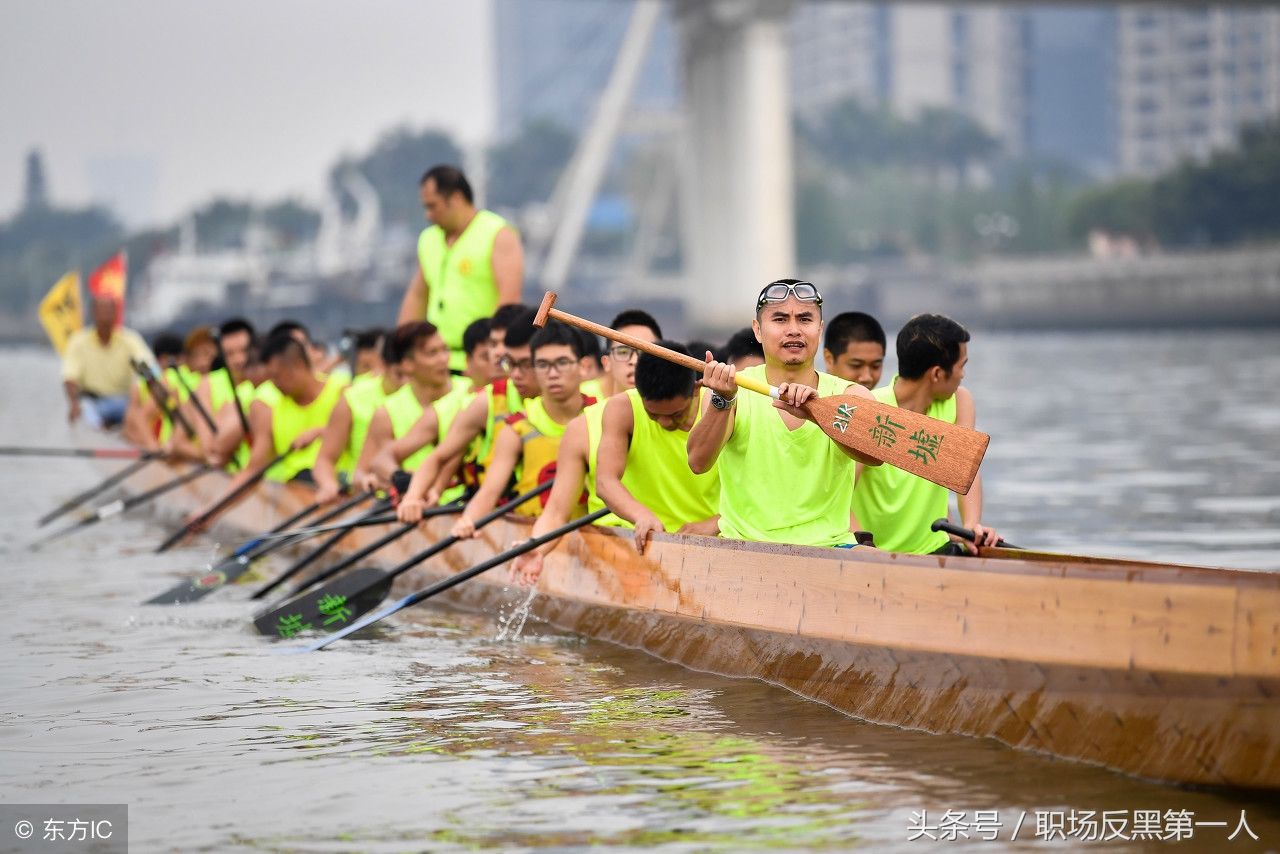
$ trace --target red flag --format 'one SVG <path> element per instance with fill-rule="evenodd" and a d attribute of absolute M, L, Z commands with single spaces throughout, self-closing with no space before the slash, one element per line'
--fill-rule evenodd
<path fill-rule="evenodd" d="M 127 284 L 127 254 L 122 250 L 113 256 L 90 275 L 88 283 L 90 293 L 92 297 L 106 296 L 113 297 L 117 302 L 117 325 L 123 325 L 124 307 Z"/>

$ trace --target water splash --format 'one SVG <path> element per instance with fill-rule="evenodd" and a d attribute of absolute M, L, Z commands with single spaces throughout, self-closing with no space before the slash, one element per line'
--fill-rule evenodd
<path fill-rule="evenodd" d="M 532 586 L 527 589 L 527 594 L 523 600 L 514 605 L 510 612 L 502 611 L 499 615 L 498 623 L 499 627 L 494 640 L 501 641 L 515 640 L 520 636 L 528 618 L 532 604 L 537 594 L 537 588 Z"/>

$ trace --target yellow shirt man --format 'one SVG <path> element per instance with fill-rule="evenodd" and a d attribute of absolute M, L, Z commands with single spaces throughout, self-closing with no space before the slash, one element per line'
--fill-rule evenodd
<path fill-rule="evenodd" d="M 141 336 L 133 330 L 122 327 L 114 328 L 107 344 L 103 344 L 96 329 L 91 326 L 76 331 L 69 338 L 63 357 L 63 379 L 76 384 L 81 391 L 100 397 L 128 397 L 134 378 L 131 361 L 135 359 L 154 365 L 155 360 Z"/>

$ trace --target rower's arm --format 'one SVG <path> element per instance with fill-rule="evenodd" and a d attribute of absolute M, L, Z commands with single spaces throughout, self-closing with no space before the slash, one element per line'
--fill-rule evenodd
<path fill-rule="evenodd" d="M 313 468 L 313 476 L 317 486 L 317 499 L 326 504 L 337 497 L 342 492 L 337 475 L 336 465 L 348 443 L 352 429 L 353 417 L 349 404 L 343 394 L 334 407 L 322 433 L 320 449 Z"/>
<path fill-rule="evenodd" d="M 156 451 L 159 447 L 155 436 L 148 426 L 151 422 L 152 410 L 142 399 L 139 384 L 133 383 L 130 387 L 129 399 L 122 426 L 122 435 L 126 440 L 145 451 Z"/>
<path fill-rule="evenodd" d="M 422 272 L 420 264 L 415 264 L 416 268 L 413 278 L 407 287 L 401 304 L 396 325 L 423 320 L 426 316 L 426 308 L 428 304 L 429 289 Z"/>
<path fill-rule="evenodd" d="M 227 464 L 232 458 L 240 445 L 245 439 L 243 426 L 236 408 L 239 404 L 237 400 L 224 405 L 214 416 L 218 428 L 217 435 L 208 446 L 207 460 L 210 464 L 220 466 Z M 251 414 L 253 409 L 252 401 L 248 412 Z M 250 424 L 252 431 L 252 420 L 246 417 Z"/>
<path fill-rule="evenodd" d="M 582 492 L 587 471 L 586 462 L 588 443 L 585 418 L 577 416 L 567 426 L 557 453 L 555 480 L 542 513 L 537 517 L 531 532 L 531 537 L 538 537 L 566 523 Z M 560 541 L 556 539 L 539 546 L 535 551 L 543 555 L 550 553 Z"/>
<path fill-rule="evenodd" d="M 363 475 L 368 472 L 375 472 L 374 465 L 380 451 L 394 439 L 392 423 L 384 406 L 378 406 L 371 420 L 355 468 L 353 483 L 360 483 Z"/>
<path fill-rule="evenodd" d="M 957 496 L 957 501 L 963 526 L 975 531 L 980 527 L 983 507 L 983 494 L 980 470 L 975 476 L 967 494 Z M 972 396 L 966 388 L 960 387 L 956 393 L 956 425 L 974 430 L 976 423 L 976 407 Z"/>
<path fill-rule="evenodd" d="M 710 395 L 706 395 L 701 403 L 701 415 L 698 421 L 690 431 L 687 443 L 688 460 L 690 468 L 695 474 L 702 474 L 708 471 L 716 462 L 721 451 L 733 433 L 735 405 L 723 410 L 711 406 Z"/>
<path fill-rule="evenodd" d="M 520 303 L 523 285 L 524 265 L 523 249 L 518 234 L 509 226 L 501 229 L 495 236 L 491 258 L 491 265 L 498 296 L 498 304 L 503 305 Z"/>
<path fill-rule="evenodd" d="M 519 461 L 522 451 L 523 443 L 520 435 L 508 425 L 503 425 L 494 441 L 494 455 L 490 465 L 486 469 L 484 479 L 479 489 L 463 510 L 462 518 L 474 525 L 475 521 L 492 511 L 497 505 Z"/>
<path fill-rule="evenodd" d="M 625 471 L 629 445 L 634 429 L 634 418 L 630 400 L 626 395 L 620 395 L 609 399 L 605 406 L 602 422 L 602 429 L 596 463 L 596 484 L 598 497 L 619 517 L 634 524 L 644 515 L 652 515 L 652 511 L 633 497 L 621 480 Z"/>
<path fill-rule="evenodd" d="M 199 518 L 217 506 L 219 502 L 239 488 L 272 461 L 275 453 L 272 438 L 272 411 L 265 403 L 256 400 L 250 405 L 249 418 L 250 426 L 253 436 L 252 448 L 247 465 L 233 476 L 223 493 L 188 516 L 188 521 Z"/>

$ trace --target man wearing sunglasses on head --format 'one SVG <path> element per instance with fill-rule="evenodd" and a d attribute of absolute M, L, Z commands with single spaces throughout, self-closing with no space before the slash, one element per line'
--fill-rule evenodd
<path fill-rule="evenodd" d="M 720 536 L 746 540 L 816 546 L 848 547 L 855 544 L 850 514 L 856 463 L 880 464 L 831 441 L 800 407 L 813 397 L 847 394 L 871 398 L 867 389 L 814 369 L 823 327 L 821 294 L 812 283 L 786 278 L 766 285 L 758 295 L 753 329 L 765 352 L 765 364 L 740 371 L 706 353 L 707 368 L 702 385 L 713 393 L 703 402 L 702 416 L 690 432 L 688 442 L 689 467 L 698 474 L 719 463 L 720 481 Z M 753 393 L 739 394 L 735 379 L 739 373 L 778 387 L 779 401 Z"/>

